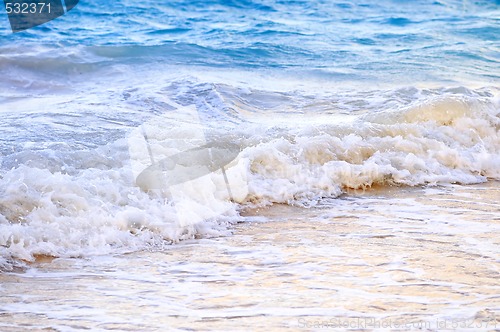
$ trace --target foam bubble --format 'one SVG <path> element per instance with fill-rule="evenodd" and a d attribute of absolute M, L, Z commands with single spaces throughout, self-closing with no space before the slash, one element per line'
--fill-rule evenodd
<path fill-rule="evenodd" d="M 500 178 L 500 110 L 497 96 L 483 91 L 455 91 L 404 89 L 381 92 L 383 98 L 372 92 L 363 104 L 358 96 L 342 96 L 332 101 L 330 96 L 320 96 L 307 108 L 309 121 L 300 121 L 300 110 L 310 95 L 277 92 L 278 96 L 248 88 L 243 89 L 214 85 L 193 86 L 194 96 L 186 96 L 170 86 L 167 90 L 175 96 L 170 100 L 164 96 L 155 100 L 154 109 L 162 105 L 168 110 L 184 108 L 193 111 L 157 116 L 130 130 L 127 137 L 97 148 L 74 149 L 76 145 L 48 144 L 42 147 L 34 143 L 2 156 L 0 175 L 0 264 L 5 268 L 15 260 L 32 260 L 38 255 L 61 256 L 82 256 L 121 251 L 131 251 L 166 245 L 184 239 L 228 233 L 228 223 L 240 220 L 238 212 L 248 207 L 278 203 L 312 206 L 327 198 L 335 198 L 350 188 L 363 189 L 371 186 L 406 185 L 412 186 L 457 183 L 469 184 Z M 136 179 L 153 163 L 206 145 L 215 141 L 220 147 L 236 145 L 240 148 L 223 168 L 215 164 L 202 172 L 190 170 L 187 175 L 196 173 L 194 177 L 168 187 L 141 186 Z M 290 103 L 285 109 L 293 111 L 295 121 L 279 121 L 284 115 L 278 106 L 283 100 Z M 262 102 L 252 109 L 253 99 L 265 96 L 268 102 Z M 392 100 L 384 104 L 380 99 Z M 242 97 L 246 106 L 241 106 Z"/>

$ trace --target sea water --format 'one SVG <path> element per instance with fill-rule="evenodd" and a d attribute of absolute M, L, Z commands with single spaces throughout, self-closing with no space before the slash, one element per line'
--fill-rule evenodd
<path fill-rule="evenodd" d="M 46 24 L 13 35 L 5 12 L 0 10 L 0 249 L 0 329 L 30 329 L 75 330 L 79 328 L 133 330 L 183 329 L 334 328 L 399 328 L 393 324 L 424 324 L 423 329 L 499 329 L 498 277 L 500 146 L 500 9 L 498 1 L 221 1 L 169 1 L 165 3 L 126 1 L 81 2 L 65 15 Z"/>

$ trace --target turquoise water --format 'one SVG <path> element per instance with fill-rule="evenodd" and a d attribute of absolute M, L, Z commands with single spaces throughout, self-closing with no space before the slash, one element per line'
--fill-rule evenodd
<path fill-rule="evenodd" d="M 449 329 L 488 331 L 500 327 L 499 281 L 500 197 L 500 3 L 496 1 L 250 1 L 81 1 L 72 11 L 42 26 L 12 34 L 2 6 L 0 19 L 0 331 L 50 330 L 59 331 L 93 330 L 98 331 L 230 330 L 261 331 L 339 329 L 414 329 L 434 331 Z"/>
<path fill-rule="evenodd" d="M 6 266 L 41 255 L 63 257 L 145 249 L 199 236 L 227 234 L 228 225 L 244 219 L 240 211 L 277 203 L 309 207 L 340 196 L 350 189 L 363 190 L 372 186 L 415 186 L 482 182 L 499 179 L 499 64 L 500 6 L 496 1 L 377 1 L 170 1 L 163 4 L 145 1 L 83 1 L 61 18 L 23 32 L 11 34 L 6 14 L 1 11 L 0 30 L 0 153 L 0 262 Z M 191 159 L 203 158 L 194 152 L 211 145 L 204 159 L 233 145 L 226 170 L 216 161 L 207 168 Z M 179 179 L 193 179 L 183 187 L 162 188 L 158 183 L 179 183 Z"/>
<path fill-rule="evenodd" d="M 128 64 L 161 63 L 231 68 L 286 70 L 337 81 L 352 80 L 368 81 L 374 84 L 389 83 L 404 84 L 448 82 L 461 85 L 469 81 L 478 81 L 493 85 L 498 82 L 499 36 L 499 1 L 465 1 L 380 1 L 376 2 L 358 1 L 345 2 L 337 1 L 168 1 L 164 4 L 146 1 L 121 1 L 81 2 L 77 9 L 47 24 L 21 33 L 11 34 L 5 14 L 0 23 L 0 35 L 2 39 L 2 54 L 15 63 L 28 54 L 42 61 L 38 69 L 44 72 L 43 63 L 48 54 L 34 52 L 39 46 L 52 49 L 50 58 L 56 54 L 63 67 L 70 66 L 75 70 L 83 70 L 90 64 L 101 66 L 119 63 Z"/>

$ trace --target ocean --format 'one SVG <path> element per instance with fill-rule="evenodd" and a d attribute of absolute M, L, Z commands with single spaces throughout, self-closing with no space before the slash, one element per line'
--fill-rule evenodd
<path fill-rule="evenodd" d="M 68 13 L 43 25 L 12 34 L 4 6 L 0 14 L 0 330 L 96 331 L 221 330 L 460 330 L 491 331 L 500 329 L 500 204 L 500 1 L 363 1 L 247 0 L 105 1 L 82 1 Z"/>

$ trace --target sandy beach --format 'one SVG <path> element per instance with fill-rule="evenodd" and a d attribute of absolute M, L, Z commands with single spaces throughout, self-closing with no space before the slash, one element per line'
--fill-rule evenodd
<path fill-rule="evenodd" d="M 52 331 L 71 331 L 80 329 L 133 331 L 186 330 L 278 331 L 283 330 L 406 330 L 440 331 L 448 330 L 493 331 L 500 329 L 498 248 L 500 236 L 499 182 L 475 185 L 417 188 L 385 188 L 352 193 L 310 209 L 279 205 L 246 212 L 246 216 L 255 220 L 234 225 L 232 236 L 187 241 L 156 251 L 77 259 L 47 259 L 31 264 L 26 271 L 0 274 L 0 330 L 5 331 L 37 330 Z"/>

